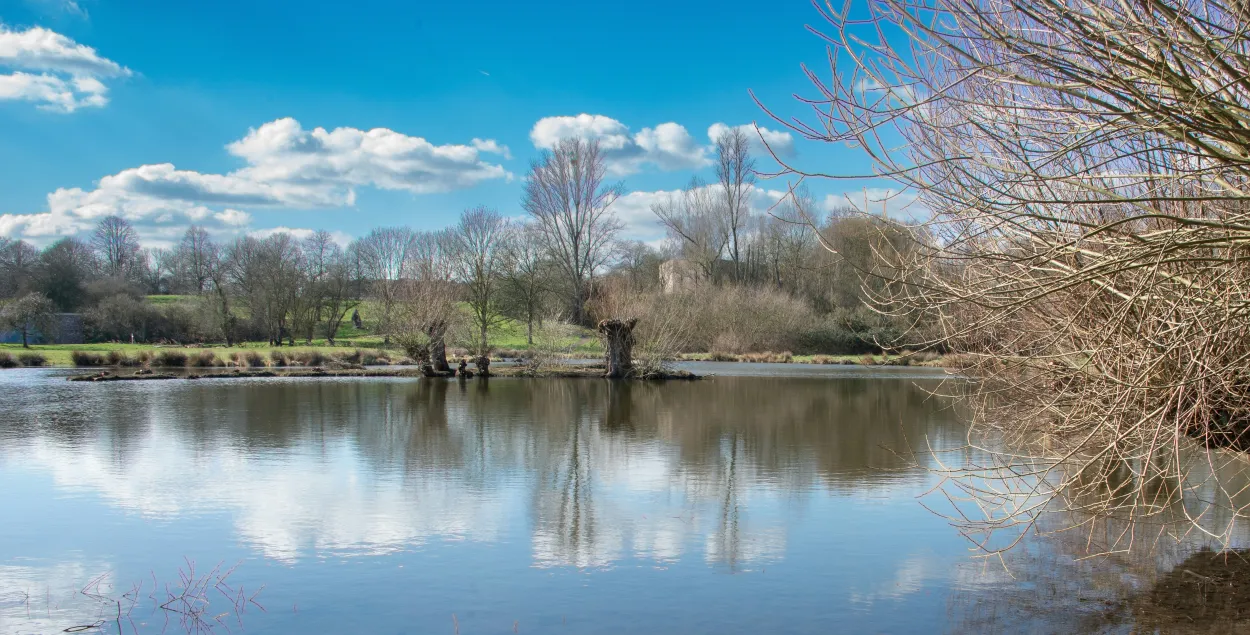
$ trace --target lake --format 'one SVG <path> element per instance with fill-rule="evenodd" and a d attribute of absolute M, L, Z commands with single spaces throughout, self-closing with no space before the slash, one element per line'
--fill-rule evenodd
<path fill-rule="evenodd" d="M 1111 558 L 1079 562 L 1081 536 L 1031 538 L 1003 564 L 973 557 L 969 542 L 917 499 L 939 481 L 931 459 L 908 459 L 908 447 L 960 448 L 966 431 L 959 412 L 933 393 L 944 376 L 925 370 L 702 363 L 697 370 L 718 375 L 696 382 L 624 383 L 601 380 L 492 380 L 332 379 L 68 383 L 65 370 L 0 371 L 0 633 L 186 631 L 200 624 L 254 633 L 728 633 L 1131 632 L 1134 598 L 1174 563 Z"/>

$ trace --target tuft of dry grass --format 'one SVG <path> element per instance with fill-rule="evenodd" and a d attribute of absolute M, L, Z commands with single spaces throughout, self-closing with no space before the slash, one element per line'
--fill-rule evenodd
<path fill-rule="evenodd" d="M 162 350 L 153 357 L 150 362 L 150 366 L 167 367 L 185 367 L 187 364 L 187 355 L 183 351 L 177 350 Z"/>
<path fill-rule="evenodd" d="M 47 365 L 47 358 L 39 353 L 27 352 L 19 355 L 18 357 L 18 361 L 22 366 L 29 367 L 41 367 Z"/>
<path fill-rule="evenodd" d="M 18 366 L 18 362 L 11 354 L 6 351 L 0 351 L 0 368 L 6 369 L 9 368 L 14 368 Z"/>
<path fill-rule="evenodd" d="M 105 357 L 99 354 L 82 351 L 71 351 L 71 360 L 74 365 L 78 367 L 82 367 L 101 366 L 105 365 L 106 361 Z"/>
<path fill-rule="evenodd" d="M 209 368 L 223 365 L 217 357 L 211 350 L 202 350 L 190 358 L 189 363 L 190 366 L 201 368 Z"/>
<path fill-rule="evenodd" d="M 282 367 L 291 365 L 288 355 L 283 351 L 274 349 L 270 353 L 270 366 L 275 367 Z"/>

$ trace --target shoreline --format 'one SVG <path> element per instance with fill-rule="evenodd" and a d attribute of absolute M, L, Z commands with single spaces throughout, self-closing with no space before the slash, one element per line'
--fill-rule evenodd
<path fill-rule="evenodd" d="M 558 365 L 538 370 L 522 366 L 508 366 L 499 368 L 485 376 L 470 373 L 466 375 L 452 374 L 430 378 L 420 368 L 408 366 L 402 368 L 384 369 L 350 368 L 299 368 L 247 370 L 239 369 L 224 369 L 214 372 L 190 372 L 178 374 L 140 369 L 133 372 L 122 372 L 118 369 L 101 370 L 94 373 L 79 374 L 66 377 L 67 381 L 78 382 L 155 381 L 175 379 L 194 380 L 268 378 L 383 377 L 446 379 L 535 378 L 539 379 L 566 378 L 606 379 L 603 367 L 570 365 Z M 704 377 L 686 370 L 672 370 L 625 378 L 625 381 L 697 380 Z"/>
<path fill-rule="evenodd" d="M 310 368 L 336 364 L 377 368 L 414 365 L 401 352 L 392 350 L 345 347 L 249 347 L 113 346 L 101 344 L 90 344 L 81 346 L 59 345 L 55 348 L 39 346 L 29 349 L 0 345 L 0 370 L 22 367 L 81 368 L 149 368 L 155 370 L 263 369 Z M 760 363 L 814 365 L 951 367 L 959 354 L 938 355 L 933 353 L 838 355 L 821 354 L 797 355 L 787 352 L 736 353 L 681 353 L 668 361 L 683 362 Z M 602 360 L 602 356 L 590 350 L 557 354 L 551 359 L 562 362 Z M 532 351 L 506 349 L 492 354 L 492 363 L 506 363 L 528 358 Z M 449 355 L 449 360 L 459 359 L 462 355 Z"/>

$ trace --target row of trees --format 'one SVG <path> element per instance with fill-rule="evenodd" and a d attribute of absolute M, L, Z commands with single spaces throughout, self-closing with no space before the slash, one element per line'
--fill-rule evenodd
<path fill-rule="evenodd" d="M 653 211 L 668 230 L 669 241 L 661 247 L 620 239 L 622 224 L 612 209 L 624 188 L 607 180 L 603 151 L 595 141 L 568 138 L 533 162 L 522 192 L 523 218 L 514 220 L 484 206 L 465 210 L 455 224 L 441 230 L 421 231 L 402 226 L 378 228 L 344 246 L 323 230 L 304 237 L 281 233 L 216 242 L 204 228 L 191 226 L 172 249 L 141 249 L 134 227 L 120 217 L 102 218 L 89 240 L 66 237 L 39 251 L 21 240 L 0 242 L 0 300 L 41 293 L 59 311 L 84 313 L 90 338 L 102 340 L 265 341 L 278 345 L 323 339 L 333 343 L 353 311 L 364 312 L 373 333 L 416 354 L 441 357 L 449 336 L 466 349 L 488 351 L 491 328 L 510 318 L 526 325 L 528 343 L 533 344 L 535 326 L 550 316 L 584 326 L 609 317 L 604 307 L 624 307 L 625 303 L 602 300 L 606 294 L 691 293 L 694 289 L 664 289 L 660 270 L 665 261 L 697 270 L 690 282 L 701 289 L 725 289 L 726 297 L 742 298 L 740 288 L 763 288 L 777 293 L 738 303 L 761 308 L 783 302 L 807 306 L 784 325 L 815 330 L 833 314 L 843 327 L 865 323 L 846 314 L 862 310 L 860 271 L 871 267 L 871 245 L 883 223 L 840 212 L 823 218 L 820 237 L 798 221 L 820 217 L 815 200 L 803 190 L 783 202 L 769 215 L 753 214 L 749 203 L 756 179 L 747 134 L 735 128 L 717 139 L 716 184 L 693 182 L 683 192 L 658 202 Z M 711 346 L 793 345 L 784 338 L 729 335 L 721 339 L 687 338 Z M 145 295 L 192 296 L 196 301 L 153 305 Z M 821 248 L 821 240 L 847 247 L 833 260 Z"/>

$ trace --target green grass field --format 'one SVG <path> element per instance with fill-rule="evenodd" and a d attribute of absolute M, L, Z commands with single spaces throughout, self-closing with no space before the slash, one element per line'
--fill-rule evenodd
<path fill-rule="evenodd" d="M 211 350 L 222 361 L 228 360 L 234 353 L 255 352 L 267 357 L 273 349 L 289 354 L 317 350 L 326 355 L 357 349 L 366 350 L 384 350 L 388 357 L 397 358 L 404 356 L 397 346 L 383 347 L 383 337 L 376 334 L 376 307 L 369 301 L 358 306 L 364 328 L 356 329 L 350 319 L 350 312 L 337 331 L 334 347 L 324 338 L 314 339 L 309 346 L 298 340 L 295 347 L 272 347 L 266 342 L 249 342 L 227 347 L 223 344 L 199 346 L 161 346 L 149 344 L 108 343 L 34 345 L 29 351 L 43 355 L 51 366 L 72 366 L 71 354 L 74 350 L 101 354 L 116 351 L 132 357 L 142 351 L 181 350 L 192 355 L 206 349 Z M 525 324 L 509 320 L 488 331 L 488 339 L 493 349 L 509 351 L 526 351 L 531 348 L 527 345 Z M 597 356 L 602 352 L 597 337 L 590 329 L 569 328 L 572 333 L 558 342 L 558 348 L 573 355 Z M 196 301 L 195 296 L 163 295 L 152 295 L 146 297 L 154 306 Z M 28 351 L 17 344 L 0 344 L 0 352 L 7 352 L 15 356 Z M 451 341 L 447 344 L 453 349 L 468 343 Z"/>

